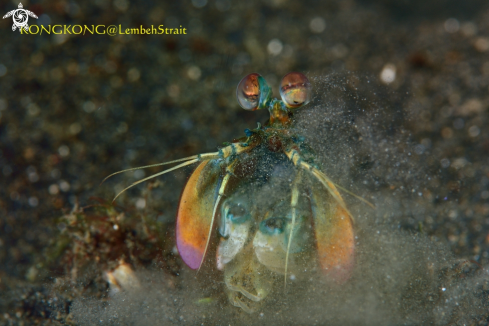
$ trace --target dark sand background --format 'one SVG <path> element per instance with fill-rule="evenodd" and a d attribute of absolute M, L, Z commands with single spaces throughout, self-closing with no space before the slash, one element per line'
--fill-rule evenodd
<path fill-rule="evenodd" d="M 112 312 L 131 311 L 132 318 L 111 319 L 114 324 L 199 323 L 246 324 L 264 318 L 262 323 L 347 324 L 488 324 L 486 270 L 479 270 L 450 297 L 451 306 L 425 308 L 431 286 L 436 291 L 440 278 L 414 287 L 409 275 L 398 276 L 396 286 L 386 287 L 378 276 L 423 262 L 432 252 L 440 267 L 471 259 L 487 267 L 489 259 L 489 7 L 486 1 L 292 1 L 286 0 L 248 1 L 208 0 L 148 2 L 96 0 L 89 1 L 23 1 L 23 7 L 36 13 L 40 19 L 29 18 L 31 24 L 95 24 L 135 27 L 146 24 L 187 27 L 187 35 L 70 35 L 23 35 L 11 31 L 12 18 L 0 20 L 0 251 L 0 323 L 5 325 L 107 323 L 103 310 L 107 302 L 117 306 Z M 283 319 L 243 315 L 223 299 L 205 308 L 191 306 L 195 298 L 207 296 L 197 290 L 207 274 L 196 281 L 175 255 L 169 262 L 158 254 L 137 265 L 143 279 L 167 284 L 152 292 L 135 294 L 128 307 L 118 298 L 108 302 L 102 272 L 115 267 L 115 257 L 109 262 L 93 263 L 90 274 L 74 273 L 62 254 L 48 254 L 67 227 L 59 219 L 75 207 L 89 205 L 91 195 L 110 200 L 118 190 L 150 172 L 120 175 L 100 186 L 101 179 L 115 171 L 211 151 L 267 119 L 267 112 L 246 112 L 237 105 L 234 89 L 242 77 L 254 71 L 261 73 L 276 90 L 284 73 L 301 70 L 314 80 L 315 101 L 298 114 L 299 129 L 317 150 L 330 177 L 378 205 L 376 213 L 362 213 L 366 208 L 347 197 L 359 219 L 360 232 L 368 244 L 360 248 L 359 266 L 371 274 L 358 272 L 346 298 L 331 289 L 338 299 L 329 311 L 319 304 L 301 316 L 300 303 L 319 295 L 298 291 L 291 308 L 277 308 Z M 117 203 L 134 216 L 143 216 L 157 225 L 165 242 L 159 250 L 168 254 L 173 246 L 172 226 L 179 196 L 190 169 L 161 179 L 162 185 L 148 197 L 145 185 L 124 194 Z M 17 8 L 18 2 L 1 1 L 1 15 Z M 379 308 L 384 300 L 395 302 L 398 295 L 406 299 L 401 310 L 394 304 Z M 395 81 L 386 84 L 381 71 L 396 69 Z M 366 284 L 376 279 L 379 291 L 368 292 Z M 456 301 L 468 294 L 470 298 L 462 308 Z M 388 234 L 378 238 L 371 236 L 380 229 Z M 273 305 L 266 308 L 269 317 L 274 315 Z M 186 303 L 174 305 L 168 297 Z M 415 273 L 425 275 L 426 265 Z M 379 304 L 364 305 L 370 299 Z M 352 122 L 359 131 L 351 131 Z"/>

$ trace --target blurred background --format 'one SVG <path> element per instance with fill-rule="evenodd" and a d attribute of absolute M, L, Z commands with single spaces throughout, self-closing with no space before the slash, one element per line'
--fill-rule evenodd
<path fill-rule="evenodd" d="M 424 233 L 447 244 L 456 258 L 473 260 L 483 265 L 489 261 L 489 111 L 489 3 L 481 0 L 394 1 L 302 1 L 280 0 L 255 1 L 205 0 L 154 2 L 119 0 L 70 1 L 22 1 L 23 6 L 37 15 L 39 19 L 29 18 L 29 25 L 121 25 L 123 29 L 154 25 L 187 28 L 186 35 L 24 35 L 12 30 L 12 17 L 0 20 L 0 210 L 0 322 L 4 324 L 30 322 L 56 323 L 69 319 L 70 298 L 56 314 L 49 308 L 50 282 L 66 273 L 56 255 L 48 267 L 45 255 L 66 226 L 58 220 L 76 207 L 89 205 L 92 195 L 110 201 L 116 192 L 150 172 L 142 171 L 118 176 L 99 186 L 104 177 L 121 169 L 161 162 L 214 150 L 223 143 L 243 135 L 243 130 L 267 119 L 267 112 L 247 112 L 238 107 L 235 97 L 235 87 L 244 76 L 254 71 L 262 74 L 277 94 L 281 77 L 291 71 L 300 71 L 319 80 L 330 75 L 367 78 L 370 85 L 364 92 L 372 102 L 383 102 L 370 114 L 376 114 L 382 133 L 405 133 L 416 165 L 435 176 L 424 202 L 436 207 L 428 214 L 400 215 L 398 222 L 401 229 Z M 150 200 L 144 194 L 144 186 L 125 193 L 117 203 L 136 214 L 151 208 L 148 218 L 171 229 L 180 192 L 188 175 L 190 170 L 169 175 Z M 0 1 L 1 15 L 18 8 L 18 1 Z M 315 91 L 318 98 L 324 99 L 325 90 L 318 81 Z M 389 129 L 382 125 L 383 115 L 389 118 Z"/>

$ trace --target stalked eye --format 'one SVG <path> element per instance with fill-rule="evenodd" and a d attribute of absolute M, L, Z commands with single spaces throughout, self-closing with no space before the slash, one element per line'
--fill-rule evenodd
<path fill-rule="evenodd" d="M 283 101 L 287 107 L 292 108 L 296 108 L 308 103 L 310 101 L 311 93 L 311 85 L 308 79 L 304 74 L 297 72 L 291 72 L 283 77 L 280 88 L 280 94 Z"/>
<path fill-rule="evenodd" d="M 237 98 L 240 105 L 243 109 L 247 110 L 252 111 L 263 108 L 267 103 L 271 95 L 271 90 L 263 77 L 256 73 L 252 73 L 243 78 L 238 85 L 236 93 Z"/>
<path fill-rule="evenodd" d="M 286 225 L 286 222 L 284 218 L 270 218 L 265 220 L 260 223 L 260 230 L 262 233 L 269 234 L 279 234 L 283 232 Z"/>

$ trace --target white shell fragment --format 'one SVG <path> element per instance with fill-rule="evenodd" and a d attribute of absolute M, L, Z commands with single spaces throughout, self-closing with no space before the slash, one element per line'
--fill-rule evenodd
<path fill-rule="evenodd" d="M 119 266 L 112 271 L 106 272 L 104 276 L 108 283 L 110 287 L 110 296 L 113 296 L 122 291 L 128 291 L 132 292 L 140 289 L 141 287 L 140 283 L 135 273 L 132 268 L 129 264 L 122 261 Z"/>

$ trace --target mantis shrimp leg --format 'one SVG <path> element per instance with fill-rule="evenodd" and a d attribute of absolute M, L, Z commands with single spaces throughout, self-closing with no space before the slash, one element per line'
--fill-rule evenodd
<path fill-rule="evenodd" d="M 346 209 L 346 207 L 342 198 L 336 188 L 338 188 L 370 206 L 370 207 L 375 209 L 375 206 L 371 203 L 363 198 L 338 185 L 334 183 L 322 172 L 316 168 L 302 160 L 297 150 L 293 149 L 285 152 L 285 153 L 290 160 L 294 163 L 294 165 L 302 167 L 304 169 L 311 171 L 315 178 L 321 182 L 325 187 L 329 191 L 342 207 Z"/>
<path fill-rule="evenodd" d="M 225 196 L 224 192 L 231 176 L 233 175 L 235 165 L 237 161 L 237 159 L 235 159 L 226 169 L 226 174 L 222 181 L 221 186 L 220 185 L 218 196 L 215 202 L 212 215 L 206 243 L 199 268 L 199 271 L 203 263 L 208 247 L 210 240 L 215 218 L 218 207 L 223 196 Z"/>
<path fill-rule="evenodd" d="M 294 165 L 307 171 L 317 180 L 323 184 L 326 189 L 340 206 L 347 212 L 350 217 L 353 217 L 347 208 L 341 195 L 336 188 L 335 184 L 322 172 L 308 163 L 303 161 L 298 151 L 294 149 L 288 150 L 290 151 L 285 151 L 286 156 L 292 161 Z"/>
<path fill-rule="evenodd" d="M 348 210 L 341 196 L 335 186 L 327 176 L 311 165 L 301 160 L 298 150 L 291 150 L 285 153 L 296 166 L 309 172 L 310 177 L 314 180 L 318 181 L 325 187 L 318 187 L 311 184 L 311 202 L 315 227 L 314 228 L 318 257 L 324 273 L 328 275 L 331 279 L 339 283 L 345 282 L 352 274 L 355 250 L 353 224 L 351 214 Z"/>
<path fill-rule="evenodd" d="M 226 280 L 226 285 L 230 290 L 238 292 L 242 294 L 247 298 L 255 302 L 258 302 L 262 300 L 269 293 L 263 289 L 258 289 L 257 291 L 257 295 L 255 295 L 244 289 L 243 287 L 234 285 L 227 281 Z"/>
<path fill-rule="evenodd" d="M 293 183 L 292 187 L 291 206 L 292 219 L 291 224 L 290 231 L 288 239 L 286 255 L 285 263 L 284 282 L 284 289 L 285 291 L 287 280 L 287 270 L 291 243 L 294 230 L 295 223 L 297 211 L 297 207 L 299 196 L 298 184 L 299 184 L 301 177 L 301 171 L 299 171 L 296 176 Z"/>

